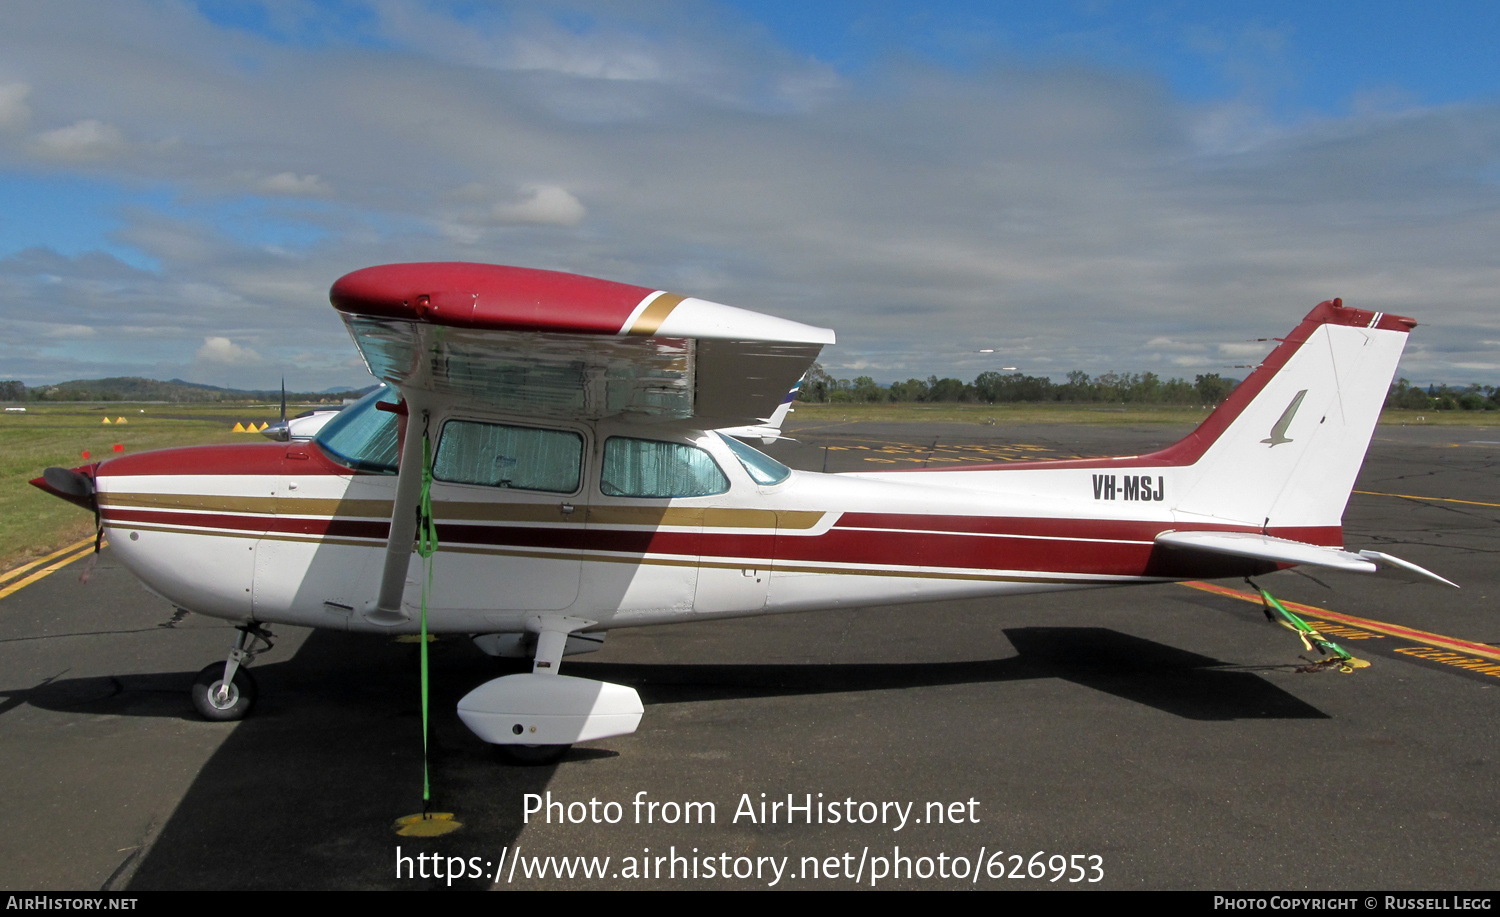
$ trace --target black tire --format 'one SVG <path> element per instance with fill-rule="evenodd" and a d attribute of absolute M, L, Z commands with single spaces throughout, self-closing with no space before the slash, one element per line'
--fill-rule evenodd
<path fill-rule="evenodd" d="M 248 715 L 254 705 L 258 692 L 254 677 L 243 665 L 238 668 L 230 686 L 227 702 L 221 702 L 217 696 L 219 688 L 222 684 L 225 665 L 221 662 L 211 664 L 203 669 L 196 678 L 191 693 L 194 708 L 204 719 L 216 722 L 237 721 Z"/>
<path fill-rule="evenodd" d="M 552 745 L 496 744 L 496 748 L 500 757 L 509 764 L 523 766 L 542 766 L 554 764 L 561 760 L 571 748 L 571 744 Z"/>

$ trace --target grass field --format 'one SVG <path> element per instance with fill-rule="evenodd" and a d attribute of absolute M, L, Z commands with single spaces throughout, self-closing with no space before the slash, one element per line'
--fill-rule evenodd
<path fill-rule="evenodd" d="M 89 451 L 92 461 L 110 458 L 117 443 L 127 454 L 182 445 L 265 441 L 257 435 L 229 432 L 235 423 L 274 422 L 279 409 L 276 405 L 176 404 L 30 404 L 25 414 L 0 414 L 0 572 L 92 534 L 91 514 L 28 485 L 47 466 L 75 467 L 85 462 L 82 452 Z M 1028 423 L 1095 423 L 1099 424 L 1196 423 L 1208 415 L 1207 409 L 1171 406 L 1126 405 L 800 404 L 788 428 L 834 422 L 934 422 L 1005 426 Z M 1478 426 L 1500 425 L 1500 416 L 1487 412 L 1439 412 L 1387 411 L 1381 423 Z M 289 406 L 289 414 L 302 410 L 305 406 Z M 112 423 L 122 417 L 126 424 Z"/>
<path fill-rule="evenodd" d="M 279 405 L 181 405 L 112 403 L 101 405 L 70 404 L 28 405 L 26 414 L 0 413 L 0 571 L 8 570 L 30 558 L 40 556 L 92 534 L 94 520 L 89 512 L 49 495 L 26 483 L 50 466 L 72 467 L 115 456 L 114 445 L 122 445 L 127 454 L 175 446 L 241 442 L 266 442 L 259 435 L 229 432 L 235 423 L 276 421 Z M 288 405 L 289 415 L 304 409 Z M 107 415 L 112 424 L 101 423 Z M 112 423 L 122 417 L 126 424 Z"/>

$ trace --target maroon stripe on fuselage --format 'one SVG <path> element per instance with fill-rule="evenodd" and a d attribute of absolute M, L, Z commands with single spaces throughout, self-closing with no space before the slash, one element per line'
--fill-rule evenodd
<path fill-rule="evenodd" d="M 893 514 L 865 513 L 844 513 L 835 524 L 834 529 L 866 528 L 900 530 L 934 530 L 945 533 L 965 533 L 1050 538 L 1150 541 L 1163 531 L 1201 531 L 1260 532 L 1256 526 L 1227 524 L 1180 524 L 1168 521 L 1097 519 Z M 1342 529 L 1338 526 L 1271 527 L 1267 532 L 1270 536 L 1328 546 L 1342 546 Z"/>
<path fill-rule="evenodd" d="M 267 442 L 173 448 L 111 458 L 99 464 L 97 474 L 99 478 L 150 475 L 193 476 L 278 475 L 286 473 L 301 475 L 354 475 L 355 471 L 331 461 L 315 444 L 305 442 L 285 443 Z"/>
<path fill-rule="evenodd" d="M 880 532 L 833 530 L 821 537 L 779 540 L 777 561 L 851 562 L 864 564 L 1105 574 L 1137 574 L 1146 566 L 1153 544 L 1127 544 L 1038 539 L 1001 539 L 965 534 L 935 534 L 928 532 Z"/>

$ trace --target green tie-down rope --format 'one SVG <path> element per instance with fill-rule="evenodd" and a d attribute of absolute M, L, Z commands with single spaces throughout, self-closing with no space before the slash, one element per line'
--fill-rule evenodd
<path fill-rule="evenodd" d="M 430 806 L 430 784 L 428 758 L 429 709 L 429 675 L 427 613 L 428 597 L 432 582 L 432 558 L 438 549 L 437 530 L 432 510 L 431 491 L 433 472 L 430 438 L 424 429 L 422 482 L 418 513 L 418 526 L 417 553 L 422 557 L 425 575 L 421 599 L 420 661 L 424 771 L 423 800 L 425 813 Z"/>
<path fill-rule="evenodd" d="M 431 801 L 428 756 L 429 710 L 429 681 L 427 615 L 428 594 L 432 583 L 432 558 L 438 548 L 436 526 L 432 511 L 431 488 L 433 477 L 430 439 L 424 427 L 422 482 L 418 512 L 417 553 L 422 557 L 425 574 L 421 602 L 421 624 L 420 643 L 423 757 L 423 809 L 421 813 L 398 818 L 393 826 L 397 834 L 402 836 L 431 837 L 441 836 L 460 828 L 461 824 L 450 812 L 430 812 Z"/>
<path fill-rule="evenodd" d="M 1358 668 L 1369 667 L 1369 662 L 1358 659 L 1322 635 L 1305 621 L 1290 611 L 1259 585 L 1250 583 L 1261 596 L 1267 618 L 1281 624 L 1297 634 L 1305 648 L 1310 652 L 1316 649 L 1319 654 L 1333 657 L 1312 664 L 1318 666 L 1332 666 L 1347 674 Z"/>

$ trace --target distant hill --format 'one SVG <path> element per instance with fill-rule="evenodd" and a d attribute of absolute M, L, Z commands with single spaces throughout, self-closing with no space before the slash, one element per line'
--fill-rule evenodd
<path fill-rule="evenodd" d="M 179 379 L 161 381 L 137 377 L 114 377 L 94 380 L 74 380 L 51 385 L 28 387 L 19 382 L 0 382 L 0 401 L 128 401 L 151 402 L 227 402 L 280 401 L 281 390 L 239 390 L 187 382 Z M 340 403 L 345 399 L 359 396 L 374 387 L 369 386 L 362 389 L 337 390 L 333 389 L 317 392 L 287 392 L 287 400 L 301 403 Z"/>

